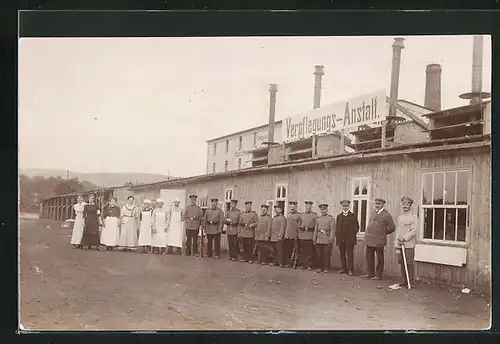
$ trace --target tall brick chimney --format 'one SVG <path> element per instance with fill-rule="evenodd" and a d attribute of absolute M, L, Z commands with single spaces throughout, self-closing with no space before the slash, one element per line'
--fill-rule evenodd
<path fill-rule="evenodd" d="M 274 135 L 275 119 L 276 101 L 276 97 L 278 89 L 276 84 L 271 84 L 269 89 L 270 95 L 269 117 L 268 134 L 268 142 L 273 144 L 274 140 Z"/>
<path fill-rule="evenodd" d="M 390 96 L 391 101 L 394 103 L 397 101 L 398 95 L 399 81 L 400 71 L 401 57 L 402 49 L 404 49 L 404 38 L 394 38 L 393 49 L 392 66 L 391 73 Z M 391 116 L 396 116 L 396 107 L 391 104 L 389 114 Z"/>
<path fill-rule="evenodd" d="M 483 36 L 479 35 L 473 37 L 473 49 L 472 72 L 472 79 L 471 92 L 478 95 L 471 99 L 470 104 L 478 103 L 481 101 L 482 83 L 483 56 Z"/>
<path fill-rule="evenodd" d="M 316 65 L 314 74 L 315 76 L 314 94 L 313 103 L 313 109 L 319 108 L 320 106 L 321 98 L 322 82 L 322 78 L 324 74 L 324 66 L 320 65 Z"/>
<path fill-rule="evenodd" d="M 429 64 L 426 68 L 426 74 L 425 93 L 424 106 L 434 111 L 441 111 L 441 79 L 442 69 L 440 64 Z"/>

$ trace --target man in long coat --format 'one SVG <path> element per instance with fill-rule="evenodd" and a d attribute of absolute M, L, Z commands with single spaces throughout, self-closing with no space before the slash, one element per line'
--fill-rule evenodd
<path fill-rule="evenodd" d="M 232 261 L 236 261 L 240 252 L 238 238 L 239 230 L 239 226 L 241 218 L 241 211 L 237 207 L 238 200 L 233 199 L 231 202 L 231 206 L 230 210 L 226 214 L 226 221 L 225 221 L 227 228 L 226 232 L 228 240 L 229 250 L 229 259 Z"/>
<path fill-rule="evenodd" d="M 187 241 L 186 246 L 186 255 L 191 255 L 195 256 L 197 254 L 198 236 L 199 231 L 202 224 L 203 216 L 204 216 L 203 211 L 196 203 L 197 197 L 196 195 L 189 195 L 190 205 L 187 206 L 185 210 L 185 219 L 184 219 L 186 234 Z"/>
<path fill-rule="evenodd" d="M 351 276 L 353 275 L 354 265 L 354 247 L 357 242 L 357 234 L 359 230 L 359 223 L 355 214 L 350 211 L 350 200 L 341 200 L 342 212 L 337 215 L 336 224 L 336 231 L 335 233 L 336 243 L 339 248 L 340 254 L 340 258 L 342 267 L 339 273 L 343 274 L 347 273 Z"/>
<path fill-rule="evenodd" d="M 312 241 L 315 228 L 316 227 L 317 213 L 313 212 L 312 209 L 313 201 L 305 201 L 305 210 L 303 214 L 301 214 L 301 222 L 299 227 L 299 231 L 298 235 L 299 239 L 299 244 L 300 252 L 299 256 L 301 265 L 303 269 L 311 270 L 312 268 L 311 264 L 312 262 L 313 243 Z"/>
<path fill-rule="evenodd" d="M 243 257 L 242 261 L 250 263 L 253 263 L 253 254 L 255 231 L 257 224 L 258 220 L 258 216 L 256 212 L 252 210 L 252 201 L 245 201 L 246 210 L 241 214 L 240 223 L 240 230 L 239 237 L 243 243 Z"/>
<path fill-rule="evenodd" d="M 218 198 L 211 198 L 211 208 L 206 211 L 204 215 L 203 223 L 208 242 L 207 249 L 207 256 L 212 257 L 213 248 L 215 251 L 215 259 L 220 259 L 220 246 L 221 234 L 223 229 L 224 221 L 224 214 L 222 210 L 218 207 Z"/>
<path fill-rule="evenodd" d="M 381 198 L 375 198 L 375 209 L 371 216 L 365 232 L 364 238 L 366 247 L 366 254 L 367 274 L 361 277 L 377 280 L 381 280 L 384 266 L 384 250 L 387 243 L 387 235 L 388 235 L 395 231 L 395 223 L 390 213 L 384 208 L 386 201 Z M 377 260 L 377 265 L 375 269 L 375 253 Z"/>
<path fill-rule="evenodd" d="M 319 266 L 317 272 L 323 272 L 327 273 L 329 270 L 331 254 L 331 249 L 334 241 L 335 231 L 335 219 L 332 215 L 328 214 L 328 204 L 320 204 L 319 207 L 321 212 L 320 216 L 316 219 L 316 227 L 313 236 L 313 242 L 316 246 L 318 262 Z"/>

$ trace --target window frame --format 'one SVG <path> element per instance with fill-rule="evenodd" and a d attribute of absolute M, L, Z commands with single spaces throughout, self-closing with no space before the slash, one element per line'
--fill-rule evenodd
<path fill-rule="evenodd" d="M 420 179 L 418 200 L 420 204 L 418 211 L 419 222 L 418 231 L 418 241 L 423 244 L 429 244 L 441 246 L 468 247 L 470 243 L 470 223 L 471 219 L 470 214 L 471 208 L 473 172 L 472 166 L 468 166 L 437 168 L 429 168 L 421 169 L 419 175 Z M 423 204 L 424 175 L 431 174 L 431 175 L 444 174 L 443 185 L 443 197 L 446 185 L 446 172 L 452 172 L 456 173 L 461 172 L 467 172 L 468 176 L 467 195 L 467 205 L 456 205 L 458 204 L 449 205 L 445 204 L 445 199 L 443 198 L 443 204 Z M 424 213 L 425 209 L 466 209 L 465 232 L 465 241 L 449 240 L 445 239 L 446 233 L 445 226 L 443 229 L 443 239 L 434 239 L 424 238 Z M 455 236 L 457 239 L 458 233 L 458 216 L 455 217 Z M 433 176 L 432 181 L 432 187 L 431 202 L 433 202 L 434 190 L 434 182 L 435 178 Z M 455 204 L 457 197 L 457 181 L 455 178 Z M 433 218 L 433 228 L 435 221 L 435 215 Z"/>
<path fill-rule="evenodd" d="M 274 191 L 273 212 L 274 214 L 274 205 L 279 201 L 285 202 L 284 203 L 283 215 L 285 215 L 286 216 L 288 208 L 288 201 L 287 203 L 289 191 L 287 182 L 278 182 L 280 183 L 276 183 Z M 285 197 L 282 196 L 282 192 L 280 192 L 280 196 L 278 198 L 277 194 L 278 188 L 284 188 L 285 190 Z"/>
<path fill-rule="evenodd" d="M 232 188 L 226 188 L 224 192 L 224 200 L 223 202 L 219 202 L 223 204 L 223 207 L 220 208 L 224 210 L 224 212 L 228 211 L 228 209 L 230 209 L 231 200 L 234 198 L 234 189 Z M 228 196 L 229 193 L 229 198 Z"/>
<path fill-rule="evenodd" d="M 369 175 L 358 175 L 351 178 L 350 189 L 350 196 L 351 204 L 350 209 L 353 213 L 354 205 L 354 201 L 358 201 L 358 212 L 357 217 L 360 228 L 359 232 L 357 233 L 357 237 L 364 238 L 365 232 L 369 222 L 371 205 L 372 185 L 372 177 Z M 365 195 L 360 194 L 355 196 L 354 192 L 355 188 L 355 181 L 360 181 L 359 186 L 363 180 L 367 180 L 367 194 Z M 362 231 L 361 224 L 361 205 L 363 200 L 367 200 L 366 213 L 366 219 L 364 231 Z M 360 190 L 361 193 L 361 187 Z"/>

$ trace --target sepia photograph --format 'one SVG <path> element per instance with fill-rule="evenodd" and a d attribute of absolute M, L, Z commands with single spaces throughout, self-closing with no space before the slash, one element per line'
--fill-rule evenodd
<path fill-rule="evenodd" d="M 353 36 L 20 38 L 18 55 L 19 91 L 19 326 L 21 330 L 127 330 L 131 331 L 270 330 L 487 330 L 491 323 L 491 84 L 492 74 L 491 37 L 486 35 L 397 35 L 389 36 Z"/>

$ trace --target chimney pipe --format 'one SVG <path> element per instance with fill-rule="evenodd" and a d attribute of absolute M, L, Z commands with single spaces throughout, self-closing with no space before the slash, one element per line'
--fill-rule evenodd
<path fill-rule="evenodd" d="M 389 114 L 391 116 L 396 116 L 396 108 L 393 104 L 397 103 L 398 93 L 399 81 L 401 58 L 401 53 L 404 48 L 404 38 L 394 38 L 393 49 L 392 66 L 391 75 L 390 96 L 391 102 Z"/>
<path fill-rule="evenodd" d="M 429 64 L 426 68 L 426 74 L 425 93 L 424 106 L 434 111 L 441 111 L 441 77 L 442 69 L 440 64 Z"/>
<path fill-rule="evenodd" d="M 470 104 L 480 103 L 481 99 L 480 93 L 482 92 L 482 74 L 483 52 L 483 36 L 473 36 L 473 49 L 472 72 L 472 83 L 471 92 L 478 95 L 471 99 Z"/>
<path fill-rule="evenodd" d="M 277 85 L 275 84 L 271 84 L 269 89 L 270 95 L 269 119 L 268 132 L 268 141 L 271 145 L 274 141 L 274 136 L 275 118 L 276 98 L 277 90 L 278 92 Z"/>
<path fill-rule="evenodd" d="M 314 96 L 313 101 L 313 109 L 319 108 L 320 106 L 321 96 L 322 82 L 322 78 L 324 74 L 324 66 L 320 65 L 316 65 L 314 74 L 315 76 Z"/>

